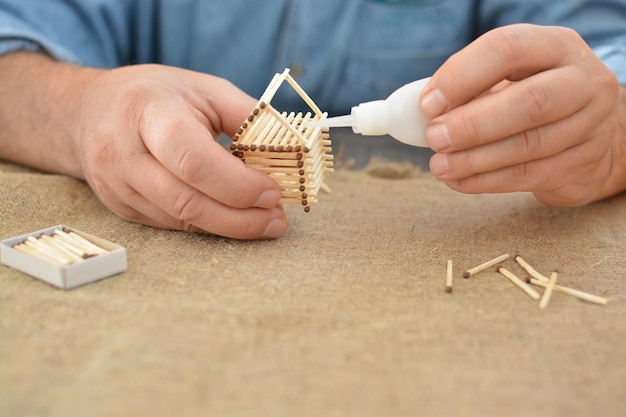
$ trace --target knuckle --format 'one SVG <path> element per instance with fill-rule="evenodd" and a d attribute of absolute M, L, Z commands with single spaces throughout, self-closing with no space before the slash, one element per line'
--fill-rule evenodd
<path fill-rule="evenodd" d="M 202 165 L 199 158 L 196 158 L 188 148 L 180 147 L 179 150 L 179 154 L 177 157 L 177 172 L 179 172 L 182 180 L 190 184 L 196 184 L 202 179 Z"/>
<path fill-rule="evenodd" d="M 514 62 L 518 60 L 520 56 L 524 56 L 527 53 L 529 44 L 529 39 L 523 26 L 518 25 L 514 25 L 502 29 L 495 38 L 494 42 L 497 47 L 498 51 L 504 62 Z"/>
<path fill-rule="evenodd" d="M 604 71 L 596 71 L 593 76 L 593 83 L 596 87 L 597 90 L 604 92 L 601 96 L 604 97 L 603 102 L 611 106 L 615 105 L 619 98 L 620 84 L 615 74 L 608 67 L 604 66 Z"/>
<path fill-rule="evenodd" d="M 475 152 L 468 150 L 464 150 L 454 153 L 453 158 L 449 158 L 449 177 L 459 179 L 469 176 L 475 173 L 478 169 L 476 157 Z"/>
<path fill-rule="evenodd" d="M 183 228 L 186 230 L 190 229 L 192 225 L 196 222 L 200 215 L 199 205 L 197 202 L 196 192 L 192 190 L 186 190 L 181 192 L 174 201 L 172 208 L 172 215 L 181 222 Z"/>
<path fill-rule="evenodd" d="M 529 168 L 527 163 L 521 163 L 516 165 L 512 169 L 512 175 L 514 183 L 520 185 L 525 183 L 529 172 Z M 519 186 L 515 188 L 520 188 Z"/>
<path fill-rule="evenodd" d="M 526 86 L 527 105 L 527 109 L 529 116 L 532 121 L 538 121 L 541 117 L 549 108 L 551 102 L 549 93 L 544 85 L 536 83 L 529 83 L 531 84 Z"/>
<path fill-rule="evenodd" d="M 474 143 L 480 140 L 482 133 L 482 129 L 480 121 L 480 118 L 469 115 L 463 116 L 460 120 L 460 124 L 462 131 L 462 136 L 466 137 L 470 143 Z M 452 133 L 452 137 L 455 137 L 454 133 Z"/>
<path fill-rule="evenodd" d="M 537 128 L 533 128 L 525 131 L 521 133 L 521 140 L 515 142 L 517 148 L 515 153 L 522 156 L 526 160 L 531 158 L 540 154 L 541 150 L 541 141 L 540 130 Z"/>

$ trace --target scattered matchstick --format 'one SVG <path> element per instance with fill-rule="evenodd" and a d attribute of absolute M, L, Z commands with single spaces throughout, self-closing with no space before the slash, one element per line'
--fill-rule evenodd
<path fill-rule="evenodd" d="M 488 268 L 496 264 L 505 260 L 509 257 L 509 254 L 504 254 L 491 260 L 470 269 L 469 269 L 463 273 L 463 278 L 467 278 L 487 269 Z"/>
<path fill-rule="evenodd" d="M 521 289 L 528 295 L 535 300 L 539 301 L 541 297 L 538 292 L 510 271 L 505 268 L 499 265 L 496 270 L 502 275 L 507 278 Z"/>
<path fill-rule="evenodd" d="M 554 271 L 549 278 L 541 274 L 535 269 L 518 254 L 514 256 L 515 262 L 521 266 L 530 276 L 526 276 L 526 282 L 507 269 L 500 265 L 496 266 L 496 271 L 511 281 L 533 299 L 539 301 L 539 309 L 546 309 L 553 292 L 558 292 L 575 297 L 581 300 L 600 305 L 606 305 L 609 299 L 556 284 L 558 277 L 558 271 Z M 492 266 L 507 259 L 509 255 L 505 254 L 479 265 L 464 272 L 463 277 L 467 278 Z M 452 292 L 451 276 L 452 260 L 448 260 L 448 275 L 446 283 L 446 292 Z M 545 288 L 542 295 L 528 284 L 531 284 Z"/>
<path fill-rule="evenodd" d="M 448 293 L 451 293 L 453 289 L 453 265 L 452 260 L 448 260 L 447 263 L 447 274 L 445 291 Z"/>
<path fill-rule="evenodd" d="M 547 283 L 539 304 L 539 309 L 545 309 L 549 302 L 552 293 L 556 284 L 557 279 L 558 275 L 557 271 L 553 271 Z"/>
<path fill-rule="evenodd" d="M 538 280 L 542 281 L 547 283 L 549 280 L 549 278 L 543 275 L 537 271 L 529 264 L 518 254 L 516 255 L 515 255 L 514 259 L 527 273 Z"/>
<path fill-rule="evenodd" d="M 608 304 L 608 299 L 595 295 L 578 290 L 563 286 L 554 284 L 553 290 L 558 292 L 578 298 L 585 301 L 597 304 L 604 305 Z M 543 287 L 547 287 L 547 283 L 537 279 L 531 277 L 531 284 Z"/>

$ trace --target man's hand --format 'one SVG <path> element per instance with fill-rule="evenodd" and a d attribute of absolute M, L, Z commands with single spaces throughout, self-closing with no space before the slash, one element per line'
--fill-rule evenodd
<path fill-rule="evenodd" d="M 484 35 L 449 59 L 434 75 L 424 90 L 421 103 L 423 111 L 433 118 L 426 132 L 427 142 L 436 153 L 431 159 L 430 170 L 451 188 L 466 193 L 486 193 L 529 191 L 545 204 L 557 206 L 579 206 L 626 190 L 626 99 L 614 75 L 598 58 L 578 34 L 571 30 L 559 27 L 545 27 L 521 24 L 496 29 Z"/>
<path fill-rule="evenodd" d="M 276 182 L 265 174 L 247 167 L 214 140 L 221 131 L 232 135 L 257 102 L 225 80 L 212 76 L 160 65 L 138 65 L 109 70 L 95 70 L 59 63 L 35 54 L 13 54 L 0 59 L 0 75 L 14 75 L 13 81 L 27 91 L 14 91 L 15 87 L 2 86 L 24 107 L 23 96 L 31 89 L 38 102 L 29 103 L 34 109 L 27 118 L 23 115 L 10 122 L 6 116 L 2 123 L 13 123 L 13 132 L 32 145 L 16 147 L 7 143 L 15 138 L 0 134 L 0 157 L 43 169 L 72 175 L 86 180 L 103 203 L 114 212 L 126 219 L 158 227 L 194 231 L 204 231 L 228 237 L 248 239 L 279 237 L 286 229 L 286 219 L 280 201 L 280 190 Z M 12 103 L 2 100 L 4 110 L 10 109 Z"/>

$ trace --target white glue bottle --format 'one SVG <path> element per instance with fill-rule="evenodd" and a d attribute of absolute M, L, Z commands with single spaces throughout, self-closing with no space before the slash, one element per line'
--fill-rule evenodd
<path fill-rule="evenodd" d="M 305 127 L 351 127 L 354 133 L 368 136 L 389 135 L 399 141 L 412 146 L 428 147 L 425 137 L 425 129 L 431 119 L 420 110 L 420 98 L 422 90 L 431 77 L 427 77 L 407 84 L 395 91 L 385 100 L 379 100 L 361 103 L 357 106 L 352 107 L 350 115 L 333 117 L 303 123 Z"/>

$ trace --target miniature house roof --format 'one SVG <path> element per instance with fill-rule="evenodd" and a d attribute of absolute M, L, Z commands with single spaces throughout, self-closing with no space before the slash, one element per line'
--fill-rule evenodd
<path fill-rule="evenodd" d="M 283 73 L 276 73 L 255 107 L 233 137 L 230 147 L 233 154 L 243 160 L 246 165 L 266 173 L 279 183 L 282 194 L 281 203 L 301 203 L 304 207 L 305 213 L 309 211 L 311 205 L 317 202 L 317 194 L 320 189 L 327 188 L 323 182 L 325 174 L 333 171 L 333 157 L 331 153 L 331 144 L 327 127 L 308 128 L 303 126 L 304 121 L 317 120 L 327 117 L 327 113 L 321 111 L 313 101 L 289 74 L 289 69 L 285 69 Z M 311 109 L 307 113 L 280 112 L 271 105 L 271 100 L 285 80 L 292 87 Z"/>

